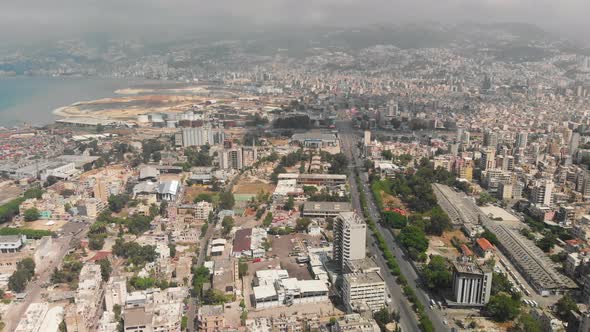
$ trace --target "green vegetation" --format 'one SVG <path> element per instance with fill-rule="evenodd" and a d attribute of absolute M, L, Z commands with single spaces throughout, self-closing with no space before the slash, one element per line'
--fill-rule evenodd
<path fill-rule="evenodd" d="M 205 201 L 211 203 L 213 203 L 213 195 L 209 193 L 201 193 L 195 197 L 193 201 L 195 203 L 202 202 L 200 201 Z"/>
<path fill-rule="evenodd" d="M 487 229 L 485 229 L 481 236 L 482 237 L 486 239 L 492 244 L 496 246 L 499 244 L 499 241 L 495 234 L 491 232 Z"/>
<path fill-rule="evenodd" d="M 136 214 L 126 218 L 118 218 L 111 215 L 109 211 L 103 211 L 97 218 L 97 222 L 93 226 L 98 224 L 101 229 L 98 231 L 93 231 L 91 227 L 90 234 L 106 234 L 106 225 L 112 223 L 126 226 L 128 232 L 138 236 L 148 230 L 149 230 L 151 222 L 153 219 L 153 217 Z M 155 209 L 159 209 L 157 205 Z"/>
<path fill-rule="evenodd" d="M 228 210 L 233 209 L 233 208 L 235 204 L 235 199 L 233 195 L 230 191 L 223 191 L 219 196 L 219 205 L 220 209 L 224 210 Z"/>
<path fill-rule="evenodd" d="M 498 200 L 486 191 L 482 191 L 480 194 L 479 198 L 476 201 L 477 205 L 482 206 L 486 205 L 490 203 L 493 203 L 497 201 Z"/>
<path fill-rule="evenodd" d="M 543 330 L 540 321 L 531 316 L 529 313 L 522 313 L 519 318 L 516 324 L 510 331 L 517 332 L 538 332 Z"/>
<path fill-rule="evenodd" d="M 143 162 L 147 163 L 151 160 L 158 161 L 161 159 L 161 152 L 164 148 L 164 146 L 161 142 L 156 139 L 150 139 L 142 141 L 142 158 Z"/>
<path fill-rule="evenodd" d="M 555 310 L 558 317 L 563 320 L 567 322 L 572 318 L 572 312 L 580 313 L 580 312 L 576 302 L 568 293 L 558 300 L 555 306 Z"/>
<path fill-rule="evenodd" d="M 427 287 L 431 290 L 439 291 L 451 288 L 452 280 L 452 275 L 449 264 L 447 260 L 441 256 L 432 256 L 429 263 L 424 267 L 423 273 L 423 277 L 425 281 Z"/>
<path fill-rule="evenodd" d="M 277 118 L 273 123 L 274 128 L 297 129 L 307 129 L 312 127 L 312 123 L 308 115 L 292 115 L 290 116 Z"/>
<path fill-rule="evenodd" d="M 29 222 L 38 220 L 40 217 L 40 213 L 38 209 L 33 207 L 34 208 L 30 208 L 24 211 L 24 220 Z"/>
<path fill-rule="evenodd" d="M 23 193 L 23 197 L 26 199 L 30 199 L 33 198 L 37 199 L 41 199 L 43 194 L 45 191 L 39 188 L 30 188 Z"/>
<path fill-rule="evenodd" d="M 284 226 L 286 227 L 273 227 L 269 229 L 268 234 L 271 235 L 286 235 L 290 234 L 294 232 L 294 229 L 288 226 Z"/>
<path fill-rule="evenodd" d="M 61 269 L 55 268 L 52 275 L 50 279 L 51 283 L 55 284 L 62 283 L 68 283 L 72 289 L 77 288 L 78 280 L 80 272 L 83 266 L 83 264 L 76 255 L 70 254 L 65 257 Z"/>
<path fill-rule="evenodd" d="M 434 327 L 427 315 L 424 307 L 417 297 L 413 289 L 408 284 L 407 280 L 403 275 L 395 258 L 391 251 L 387 245 L 383 236 L 378 230 L 375 222 L 371 217 L 368 211 L 367 199 L 363 191 L 359 191 L 359 198 L 363 215 L 367 222 L 368 226 L 376 240 L 378 246 L 381 251 L 389 269 L 392 274 L 397 277 L 397 281 L 402 288 L 407 299 L 413 304 L 413 308 L 419 318 L 419 323 L 422 330 L 426 332 L 434 332 Z M 360 177 L 358 173 L 354 176 L 359 188 L 362 184 Z"/>
<path fill-rule="evenodd" d="M 19 207 L 22 202 L 24 202 L 25 198 L 20 197 L 15 199 L 14 199 L 2 205 L 0 205 L 0 223 L 4 223 L 9 222 L 13 219 L 13 217 L 19 214 Z"/>
<path fill-rule="evenodd" d="M 268 227 L 272 224 L 273 216 L 272 212 L 268 212 L 265 217 L 263 221 L 263 225 L 264 227 Z"/>
<path fill-rule="evenodd" d="M 208 289 L 203 295 L 203 303 L 207 305 L 215 305 L 227 303 L 232 301 L 232 297 L 229 295 L 224 294 L 222 291 L 215 289 Z"/>
<path fill-rule="evenodd" d="M 25 228 L 13 228 L 3 227 L 5 228 L 0 228 L 0 235 L 24 235 L 29 239 L 39 239 L 45 236 L 53 236 L 56 234 L 52 232 L 44 230 L 37 230 Z"/>
<path fill-rule="evenodd" d="M 165 289 L 171 287 L 177 287 L 176 283 L 173 282 L 169 283 L 168 281 L 151 277 L 142 277 L 134 276 L 130 279 L 129 284 L 133 289 L 138 290 L 144 290 L 152 288 L 156 288 Z"/>
<path fill-rule="evenodd" d="M 409 256 L 414 260 L 420 260 L 422 261 L 426 258 L 424 254 L 428 247 L 429 241 L 424 232 L 420 227 L 413 225 L 409 225 L 402 229 L 398 237 L 400 242 L 408 251 Z"/>
<path fill-rule="evenodd" d="M 507 293 L 511 293 L 512 291 L 512 284 L 504 274 L 494 272 L 492 276 L 491 296 L 492 295 L 496 295 L 502 292 Z"/>
<path fill-rule="evenodd" d="M 108 199 L 108 203 L 109 209 L 113 212 L 117 213 L 121 211 L 125 206 L 129 200 L 130 199 L 129 195 L 125 194 L 120 194 L 118 195 L 111 195 Z"/>
<path fill-rule="evenodd" d="M 203 146 L 199 149 L 198 147 L 186 147 L 184 153 L 187 158 L 189 169 L 191 165 L 192 166 L 200 167 L 205 166 L 212 166 L 213 157 L 209 153 L 209 146 Z"/>
<path fill-rule="evenodd" d="M 296 222 L 296 225 L 295 230 L 299 232 L 305 232 L 312 221 L 310 218 L 305 217 L 303 218 L 298 218 Z"/>
<path fill-rule="evenodd" d="M 511 296 L 505 293 L 499 293 L 491 297 L 488 303 L 485 308 L 489 315 L 495 320 L 501 322 L 512 320 L 517 317 L 520 312 L 520 297 L 515 295 Z"/>
<path fill-rule="evenodd" d="M 113 254 L 119 257 L 127 259 L 127 263 L 136 266 L 144 266 L 146 263 L 155 261 L 157 257 L 155 246 L 147 245 L 143 246 L 135 242 L 126 242 L 122 239 L 117 239 L 113 247 Z"/>
<path fill-rule="evenodd" d="M 222 221 L 222 232 L 224 236 L 227 236 L 231 231 L 234 226 L 235 223 L 233 218 L 230 216 L 225 216 Z"/>
<path fill-rule="evenodd" d="M 206 267 L 202 266 L 197 267 L 193 266 L 193 286 L 192 290 L 193 296 L 200 296 L 202 292 L 203 286 L 205 283 L 209 283 L 210 281 L 210 272 Z"/>
<path fill-rule="evenodd" d="M 247 275 L 248 271 L 248 264 L 246 261 L 242 260 L 240 260 L 238 264 L 238 267 L 239 277 L 242 278 Z"/>
<path fill-rule="evenodd" d="M 34 275 L 35 269 L 35 264 L 32 258 L 26 258 L 17 263 L 17 268 L 15 272 L 9 277 L 8 283 L 8 287 L 11 291 L 19 293 L 23 292 L 26 288 L 27 283 L 31 280 Z"/>
<path fill-rule="evenodd" d="M 284 205 L 284 209 L 287 210 L 291 210 L 295 207 L 294 198 L 291 196 L 290 195 L 287 201 Z"/>
<path fill-rule="evenodd" d="M 100 267 L 102 280 L 106 282 L 107 281 L 109 280 L 112 269 L 111 263 L 107 258 L 103 258 L 103 259 L 97 261 Z"/>

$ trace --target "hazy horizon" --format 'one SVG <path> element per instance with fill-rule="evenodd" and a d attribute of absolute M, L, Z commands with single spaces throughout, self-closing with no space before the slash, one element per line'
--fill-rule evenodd
<path fill-rule="evenodd" d="M 334 27 L 359 27 L 376 24 L 403 24 L 430 21 L 444 23 L 459 23 L 467 21 L 482 23 L 504 23 L 509 22 L 533 24 L 545 30 L 567 38 L 576 38 L 586 43 L 590 42 L 590 38 L 579 32 L 590 28 L 590 22 L 586 17 L 590 9 L 590 1 L 576 0 L 553 1 L 549 0 L 387 0 L 264 0 L 250 1 L 230 0 L 214 3 L 208 1 L 170 0 L 107 0 L 95 1 L 57 0 L 49 2 L 38 0 L 25 0 L 5 3 L 0 6 L 0 36 L 5 44 L 40 44 L 54 40 L 74 38 L 85 38 L 90 35 L 98 35 L 110 38 L 131 38 L 151 36 L 158 39 L 177 38 L 196 33 L 212 33 L 231 30 L 235 27 L 256 29 L 279 24 L 295 27 L 329 26 Z"/>

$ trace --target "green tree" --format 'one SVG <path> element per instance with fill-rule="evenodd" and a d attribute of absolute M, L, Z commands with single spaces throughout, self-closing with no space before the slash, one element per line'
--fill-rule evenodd
<path fill-rule="evenodd" d="M 568 322 L 572 315 L 572 312 L 579 312 L 579 309 L 575 300 L 568 293 L 559 299 L 555 305 L 555 309 L 557 316 L 561 319 Z"/>
<path fill-rule="evenodd" d="M 528 313 L 524 313 L 520 315 L 517 324 L 509 331 L 514 332 L 538 332 L 543 330 L 540 321 L 534 318 Z"/>
<path fill-rule="evenodd" d="M 287 201 L 284 206 L 284 209 L 287 210 L 291 210 L 293 209 L 295 204 L 294 202 L 294 198 L 291 196 L 290 195 Z"/>
<path fill-rule="evenodd" d="M 512 297 L 505 293 L 499 293 L 499 294 L 492 296 L 490 300 L 486 306 L 486 310 L 493 319 L 497 321 L 502 322 L 512 320 L 517 317 L 520 312 L 520 300 Z"/>
<path fill-rule="evenodd" d="M 409 252 L 412 259 L 417 259 L 419 255 L 423 253 L 427 250 L 429 242 L 423 230 L 417 226 L 413 225 L 409 225 L 401 230 L 399 237 L 401 243 Z"/>
<path fill-rule="evenodd" d="M 385 307 L 380 310 L 374 313 L 373 317 L 379 326 L 380 326 L 383 330 L 386 325 L 392 321 L 392 316 L 391 314 L 386 307 Z"/>
<path fill-rule="evenodd" d="M 104 258 L 96 262 L 99 264 L 101 272 L 101 276 L 103 280 L 105 282 L 109 280 L 112 269 L 111 262 L 106 258 Z"/>
<path fill-rule="evenodd" d="M 296 228 L 295 226 L 296 231 L 301 232 L 305 232 L 310 224 L 311 224 L 312 220 L 309 218 L 303 217 L 305 218 L 298 218 L 296 222 Z"/>
<path fill-rule="evenodd" d="M 268 227 L 272 224 L 273 216 L 272 212 L 268 212 L 265 217 L 263 221 L 263 225 L 264 227 Z"/>
<path fill-rule="evenodd" d="M 228 235 L 231 231 L 234 225 L 234 219 L 230 216 L 225 216 L 222 221 L 223 234 L 226 235 Z"/>
<path fill-rule="evenodd" d="M 212 288 L 208 290 L 203 294 L 203 303 L 207 305 L 214 305 L 223 304 L 227 302 L 231 301 L 231 298 L 223 293 L 222 291 L 215 289 Z"/>
<path fill-rule="evenodd" d="M 40 214 L 38 209 L 34 208 L 30 208 L 24 211 L 24 220 L 27 221 L 34 221 L 39 219 L 40 218 Z"/>
<path fill-rule="evenodd" d="M 202 202 L 200 201 L 205 201 L 211 203 L 213 202 L 213 196 L 209 193 L 201 193 L 195 197 L 193 201 L 195 203 Z"/>
<path fill-rule="evenodd" d="M 121 194 L 117 195 L 113 195 L 109 196 L 108 201 L 108 205 L 110 210 L 116 213 L 120 212 L 125 206 L 129 200 L 129 196 L 126 194 Z"/>
<path fill-rule="evenodd" d="M 424 279 L 428 288 L 432 290 L 442 291 L 451 287 L 452 279 L 452 274 L 450 271 L 449 265 L 446 259 L 441 256 L 432 256 L 430 262 L 424 267 L 423 274 Z"/>
<path fill-rule="evenodd" d="M 502 292 L 506 293 L 510 293 L 512 288 L 512 284 L 504 274 L 494 272 L 492 276 L 492 278 L 491 295 L 495 295 Z"/>
<path fill-rule="evenodd" d="M 248 264 L 246 261 L 240 260 L 238 266 L 239 277 L 242 278 L 248 273 Z"/>
<path fill-rule="evenodd" d="M 492 203 L 496 201 L 496 198 L 495 198 L 486 191 L 482 191 L 480 194 L 480 195 L 476 202 L 478 206 L 488 205 L 486 204 Z"/>
<path fill-rule="evenodd" d="M 233 209 L 233 208 L 235 204 L 235 199 L 233 194 L 229 191 L 223 191 L 219 196 L 219 205 L 220 209 L 227 210 Z"/>
<path fill-rule="evenodd" d="M 550 252 L 554 247 L 556 243 L 556 236 L 551 233 L 549 233 L 542 238 L 536 242 L 536 244 L 539 248 L 545 252 Z"/>
<path fill-rule="evenodd" d="M 90 235 L 89 236 L 89 240 L 88 245 L 90 250 L 102 250 L 103 247 L 105 243 L 105 240 L 104 235 L 96 235 L 92 234 Z"/>

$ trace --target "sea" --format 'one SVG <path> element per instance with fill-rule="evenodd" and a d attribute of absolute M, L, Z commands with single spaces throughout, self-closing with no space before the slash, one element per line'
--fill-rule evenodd
<path fill-rule="evenodd" d="M 69 105 L 81 101 L 86 101 L 117 96 L 114 91 L 140 84 L 136 81 L 121 79 L 84 78 L 70 77 L 0 77 L 0 127 L 21 127 L 25 125 L 45 125 L 53 122 L 57 117 L 51 112 L 57 108 Z"/>

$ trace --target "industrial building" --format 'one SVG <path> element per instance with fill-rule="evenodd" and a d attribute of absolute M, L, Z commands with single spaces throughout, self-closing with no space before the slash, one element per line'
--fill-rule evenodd
<path fill-rule="evenodd" d="M 297 185 L 312 185 L 331 186 L 342 185 L 346 184 L 347 176 L 343 174 L 310 174 L 288 173 L 282 173 L 278 175 L 278 180 L 296 179 Z"/>

